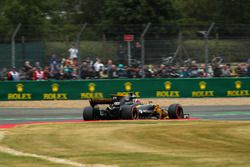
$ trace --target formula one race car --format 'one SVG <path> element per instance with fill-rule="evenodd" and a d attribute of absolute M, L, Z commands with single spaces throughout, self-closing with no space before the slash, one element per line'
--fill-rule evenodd
<path fill-rule="evenodd" d="M 114 95 L 110 98 L 95 99 L 91 99 L 89 100 L 90 104 L 90 106 L 84 108 L 83 113 L 83 119 L 86 120 L 109 120 L 120 119 L 124 120 L 141 119 L 177 119 L 188 118 L 189 116 L 188 114 L 184 114 L 182 106 L 178 104 L 173 104 L 168 107 L 168 109 L 161 108 L 158 104 L 148 103 L 150 104 L 142 104 L 139 99 L 137 99 L 135 95 L 132 93 L 130 93 L 126 96 L 120 96 Z M 106 104 L 107 105 L 103 108 L 100 107 L 100 104 L 104 105 Z"/>

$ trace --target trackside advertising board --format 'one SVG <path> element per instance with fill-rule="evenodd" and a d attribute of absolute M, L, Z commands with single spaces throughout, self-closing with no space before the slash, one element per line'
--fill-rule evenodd
<path fill-rule="evenodd" d="M 250 78 L 210 78 L 188 79 L 171 79 L 163 78 L 155 79 L 121 79 L 111 80 L 107 79 L 91 80 L 65 81 L 22 81 L 18 82 L 4 81 L 0 82 L 0 101 L 15 100 L 72 100 L 94 98 L 104 98 L 109 97 L 113 94 L 121 95 L 125 95 L 129 92 L 134 92 L 138 97 L 145 98 L 191 98 L 214 97 L 250 97 Z"/>

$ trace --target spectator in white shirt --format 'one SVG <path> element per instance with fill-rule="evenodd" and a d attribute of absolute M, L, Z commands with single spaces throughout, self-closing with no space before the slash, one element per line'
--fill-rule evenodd
<path fill-rule="evenodd" d="M 102 70 L 100 69 L 104 69 L 104 66 L 102 62 L 101 64 L 101 60 L 98 58 L 96 58 L 96 62 L 94 64 L 94 68 L 97 76 L 99 79 L 100 74 L 99 76 L 99 72 Z"/>
<path fill-rule="evenodd" d="M 73 60 L 73 63 L 76 67 L 77 63 L 78 55 L 78 50 L 75 46 L 75 44 L 72 44 L 72 47 L 68 50 L 69 54 L 69 57 L 72 62 Z"/>

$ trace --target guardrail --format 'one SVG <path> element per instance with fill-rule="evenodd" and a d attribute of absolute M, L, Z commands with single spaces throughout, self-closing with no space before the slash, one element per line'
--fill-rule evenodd
<path fill-rule="evenodd" d="M 113 94 L 124 95 L 130 92 L 134 92 L 138 97 L 145 98 L 190 98 L 213 97 L 250 97 L 250 78 L 219 78 L 179 79 L 169 79 L 156 78 L 152 79 L 123 79 L 111 80 L 107 79 L 103 80 L 88 80 L 66 81 L 24 81 L 16 82 L 6 81 L 0 82 L 0 101 L 13 100 L 70 100 L 94 98 L 98 98 L 109 97 Z"/>

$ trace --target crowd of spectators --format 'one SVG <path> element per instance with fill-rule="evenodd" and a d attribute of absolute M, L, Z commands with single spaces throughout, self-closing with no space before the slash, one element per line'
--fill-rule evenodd
<path fill-rule="evenodd" d="M 114 64 L 111 59 L 104 63 L 98 57 L 94 61 L 89 58 L 79 63 L 69 57 L 59 60 L 56 55 L 52 55 L 52 56 L 49 62 L 49 66 L 41 67 L 39 62 L 37 62 L 33 65 L 28 61 L 25 62 L 23 66 L 19 71 L 14 67 L 9 71 L 5 68 L 2 69 L 0 74 L 1 80 L 46 80 L 51 79 L 62 80 L 85 79 L 102 79 L 125 78 L 187 78 L 210 77 L 250 77 L 250 63 L 241 63 L 233 67 L 229 64 L 225 64 L 209 65 L 206 73 L 206 64 L 198 64 L 194 61 L 188 66 L 170 66 L 162 64 L 158 65 L 146 65 L 142 69 L 140 65 L 127 66 L 122 64 Z"/>
<path fill-rule="evenodd" d="M 78 51 L 74 45 L 69 49 L 68 57 L 59 60 L 56 54 L 52 55 L 49 61 L 49 65 L 45 66 L 42 68 L 39 62 L 35 62 L 33 66 L 29 61 L 25 61 L 22 68 L 18 71 L 15 66 L 9 71 L 4 67 L 0 72 L 0 80 L 12 80 L 16 81 L 21 80 L 46 80 L 50 79 L 63 80 L 90 79 L 102 79 L 125 78 L 189 78 L 212 77 L 250 77 L 250 61 L 233 66 L 229 64 L 215 63 L 208 65 L 207 70 L 205 64 L 199 64 L 193 60 L 187 65 L 182 66 L 178 65 L 169 65 L 163 64 L 157 65 L 149 64 L 151 65 L 146 65 L 142 68 L 141 64 L 136 63 L 130 66 L 122 64 L 116 64 L 110 59 L 105 63 L 99 58 L 92 59 L 88 58 L 84 60 L 79 63 L 77 55 Z"/>

